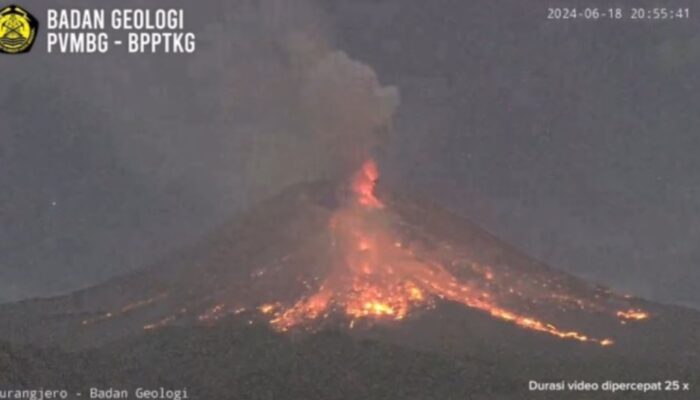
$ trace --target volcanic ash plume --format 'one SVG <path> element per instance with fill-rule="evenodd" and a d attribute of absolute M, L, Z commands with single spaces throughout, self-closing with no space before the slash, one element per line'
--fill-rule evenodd
<path fill-rule="evenodd" d="M 346 176 L 359 168 L 362 162 L 378 149 L 385 146 L 389 138 L 392 117 L 399 103 L 398 90 L 394 87 L 385 87 L 380 84 L 374 71 L 368 66 L 349 57 L 343 51 L 331 51 L 318 56 L 314 56 L 304 70 L 300 95 L 302 108 L 317 151 L 319 165 L 328 169 L 327 177 L 334 178 Z"/>
<path fill-rule="evenodd" d="M 311 29 L 294 29 L 280 34 L 279 47 L 284 50 L 279 75 L 274 78 L 275 85 L 250 87 L 251 91 L 259 90 L 259 98 L 270 102 L 269 117 L 263 124 L 266 128 L 246 136 L 246 147 L 250 151 L 245 155 L 248 186 L 260 199 L 270 196 L 296 183 L 320 180 L 344 180 L 355 171 L 366 158 L 385 147 L 389 139 L 393 115 L 399 103 L 399 92 L 395 87 L 382 85 L 373 69 L 342 51 L 333 49 L 322 34 Z M 264 109 L 266 103 L 262 102 L 255 110 Z M 250 85 L 247 81 L 238 85 Z"/>

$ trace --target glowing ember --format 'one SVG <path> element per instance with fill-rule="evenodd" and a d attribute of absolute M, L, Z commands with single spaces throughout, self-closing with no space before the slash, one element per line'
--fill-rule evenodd
<path fill-rule="evenodd" d="M 218 304 L 208 309 L 202 314 L 198 316 L 198 321 L 216 321 L 224 315 L 225 308 L 225 304 Z"/>
<path fill-rule="evenodd" d="M 162 319 L 154 323 L 145 325 L 143 328 L 146 332 L 147 331 L 158 329 L 168 325 L 173 322 L 175 321 L 176 317 L 174 316 L 169 316 L 167 317 Z"/>
<path fill-rule="evenodd" d="M 258 309 L 261 313 L 265 314 L 269 314 L 273 312 L 278 306 L 277 304 L 264 304 L 260 306 L 259 305 Z"/>
<path fill-rule="evenodd" d="M 644 320 L 649 318 L 649 314 L 641 310 L 637 310 L 631 309 L 633 310 L 622 311 L 618 311 L 617 314 L 618 317 L 625 320 Z"/>
<path fill-rule="evenodd" d="M 90 319 L 83 320 L 81 323 L 83 325 L 91 325 L 96 323 L 105 321 L 111 319 L 116 316 L 120 316 L 148 306 L 154 303 L 167 297 L 167 293 L 162 293 L 150 298 L 133 302 L 124 306 L 118 311 L 105 313 L 97 317 Z"/>
<path fill-rule="evenodd" d="M 164 293 L 148 299 L 147 299 L 134 302 L 125 306 L 121 308 L 121 313 L 126 313 L 130 311 L 145 307 L 161 299 L 165 298 L 168 295 Z"/>
<path fill-rule="evenodd" d="M 384 204 L 374 195 L 374 189 L 379 175 L 376 163 L 372 160 L 367 160 L 362 166 L 355 176 L 352 184 L 352 188 L 357 197 L 357 200 L 361 205 L 372 208 L 383 208 Z"/>
<path fill-rule="evenodd" d="M 564 339 L 597 343 L 603 346 L 613 345 L 613 340 L 605 338 L 598 339 L 576 331 L 563 329 L 528 315 L 524 315 L 498 304 L 491 294 L 469 282 L 460 281 L 439 263 L 420 260 L 414 253 L 391 234 L 387 215 L 384 211 L 385 205 L 374 195 L 374 187 L 379 175 L 376 164 L 368 160 L 355 175 L 351 185 L 354 195 L 354 202 L 335 212 L 330 222 L 334 251 L 338 256 L 334 267 L 315 293 L 306 296 L 287 308 L 268 305 L 259 308 L 262 313 L 274 315 L 270 323 L 281 332 L 291 328 L 328 315 L 335 310 L 344 312 L 350 318 L 350 327 L 354 326 L 356 320 L 364 318 L 379 320 L 402 320 L 414 307 L 429 307 L 438 299 L 455 302 L 487 313 L 495 318 L 509 322 L 523 328 L 545 333 Z M 478 267 L 487 282 L 495 281 L 495 274 L 487 267 Z M 511 287 L 508 292 L 522 296 L 521 292 Z M 582 303 L 574 302 L 582 307 Z"/>
<path fill-rule="evenodd" d="M 97 317 L 91 319 L 87 319 L 82 321 L 82 325 L 88 325 L 107 320 L 113 317 L 114 314 L 112 312 L 108 312 Z"/>

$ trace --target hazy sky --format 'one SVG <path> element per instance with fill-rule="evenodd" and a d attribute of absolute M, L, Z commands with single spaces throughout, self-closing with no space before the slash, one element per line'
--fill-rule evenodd
<path fill-rule="evenodd" d="M 700 32 L 697 19 L 683 22 L 547 22 L 545 8 L 520 1 L 327 0 L 314 2 L 230 1 L 208 1 L 205 8 L 184 1 L 187 28 L 198 34 L 198 51 L 192 56 L 135 56 L 116 54 L 93 56 L 48 56 L 41 37 L 32 53 L 19 57 L 0 56 L 3 81 L 0 103 L 0 301 L 66 292 L 148 264 L 169 251 L 197 238 L 256 200 L 280 189 L 287 183 L 318 175 L 304 159 L 320 152 L 304 140 L 310 121 L 299 117 L 299 75 L 305 61 L 289 55 L 298 32 L 325 51 L 339 50 L 373 68 L 381 84 L 399 87 L 401 101 L 393 122 L 395 135 L 380 159 L 387 180 L 449 206 L 535 256 L 559 268 L 654 299 L 700 305 L 700 125 L 699 102 Z M 43 20 L 47 2 L 26 0 L 21 4 Z M 114 5 L 109 2 L 55 1 L 51 6 Z"/>

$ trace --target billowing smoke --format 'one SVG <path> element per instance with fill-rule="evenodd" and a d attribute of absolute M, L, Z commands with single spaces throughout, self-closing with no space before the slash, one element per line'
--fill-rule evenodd
<path fill-rule="evenodd" d="M 229 193 L 244 191 L 248 203 L 267 197 L 296 182 L 345 177 L 357 168 L 369 155 L 388 143 L 393 116 L 399 103 L 398 89 L 383 85 L 372 68 L 335 47 L 323 13 L 312 1 L 289 2 L 277 0 L 265 0 L 254 7 L 230 6 L 225 12 L 247 22 L 243 25 L 237 21 L 208 28 L 215 45 L 210 56 L 224 59 L 212 67 L 208 53 L 190 68 L 198 80 L 219 82 L 219 86 L 213 89 L 217 102 L 214 106 L 222 120 L 215 135 L 225 137 L 213 142 L 217 146 L 223 142 L 236 163 L 196 172 L 194 180 L 198 182 L 215 180 L 214 186 L 225 185 Z M 232 37 L 231 43 L 221 43 L 221 37 Z M 202 150 L 219 153 L 227 149 L 218 148 Z M 206 153 L 200 158 L 215 162 Z"/>
<path fill-rule="evenodd" d="M 265 194 L 278 190 L 296 181 L 319 179 L 335 179 L 344 178 L 354 171 L 368 158 L 387 144 L 391 132 L 392 118 L 399 104 L 399 93 L 395 87 L 382 85 L 373 69 L 340 50 L 333 49 L 318 33 L 302 29 L 290 31 L 280 38 L 282 47 L 291 67 L 287 72 L 293 92 L 291 98 L 293 103 L 291 123 L 272 137 L 255 137 L 253 146 L 258 152 L 249 155 L 256 168 L 250 171 L 249 180 L 255 182 L 266 182 Z M 273 173 L 265 177 L 266 171 Z"/>
<path fill-rule="evenodd" d="M 371 67 L 352 59 L 342 51 L 332 51 L 322 55 L 305 71 L 301 93 L 302 109 L 307 119 L 308 127 L 317 148 L 319 165 L 326 166 L 332 175 L 355 170 L 375 150 L 386 144 L 391 128 L 391 119 L 399 101 L 398 92 L 395 87 L 382 87 Z"/>

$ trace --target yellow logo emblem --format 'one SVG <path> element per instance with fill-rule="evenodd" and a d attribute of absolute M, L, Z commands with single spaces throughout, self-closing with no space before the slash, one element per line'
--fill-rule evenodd
<path fill-rule="evenodd" d="M 16 5 L 11 5 L 0 9 L 0 52 L 4 53 L 15 54 L 25 53 L 30 50 L 36 38 L 38 27 L 38 21 L 28 12 L 22 8 Z"/>

